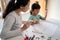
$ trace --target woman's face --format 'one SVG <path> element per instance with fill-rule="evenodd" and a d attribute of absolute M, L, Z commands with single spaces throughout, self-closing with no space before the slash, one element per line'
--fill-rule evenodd
<path fill-rule="evenodd" d="M 28 11 L 30 3 L 30 0 L 27 5 L 23 7 L 22 8 L 23 13 L 24 12 Z"/>

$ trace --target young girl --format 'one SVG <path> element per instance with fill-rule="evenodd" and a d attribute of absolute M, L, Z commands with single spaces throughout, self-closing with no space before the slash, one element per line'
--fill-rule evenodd
<path fill-rule="evenodd" d="M 30 16 L 29 20 L 41 20 L 39 19 L 44 20 L 47 18 L 45 16 L 44 18 L 40 15 L 38 15 L 39 12 L 41 7 L 38 3 L 38 2 L 34 3 L 33 2 L 31 9 L 31 13 L 30 11 L 31 16 Z"/>
<path fill-rule="evenodd" d="M 29 9 L 30 0 L 10 0 L 3 14 L 4 21 L 3 28 L 1 33 L 1 37 L 5 39 L 3 40 L 19 40 L 21 39 L 17 36 L 20 36 L 22 32 L 28 28 L 31 24 L 31 22 L 27 22 L 22 26 L 24 27 L 21 27 L 22 23 L 20 12 L 22 11 L 25 12 Z M 16 39 L 16 37 L 17 37 L 17 38 Z"/>

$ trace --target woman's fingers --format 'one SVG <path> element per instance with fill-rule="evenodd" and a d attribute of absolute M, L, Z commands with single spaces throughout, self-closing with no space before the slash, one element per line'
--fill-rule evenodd
<path fill-rule="evenodd" d="M 31 23 L 30 22 L 26 22 L 22 28 L 21 27 L 22 31 L 23 31 L 27 29 L 29 26 L 30 28 Z"/>

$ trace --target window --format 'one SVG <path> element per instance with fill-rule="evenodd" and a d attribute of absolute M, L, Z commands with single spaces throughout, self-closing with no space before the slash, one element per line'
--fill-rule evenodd
<path fill-rule="evenodd" d="M 0 4 L 0 17 L 2 17 L 1 6 L 1 1 Z"/>

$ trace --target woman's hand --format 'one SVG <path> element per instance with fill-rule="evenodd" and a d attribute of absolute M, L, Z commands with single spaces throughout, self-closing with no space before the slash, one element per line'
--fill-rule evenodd
<path fill-rule="evenodd" d="M 23 31 L 30 27 L 31 23 L 32 22 L 26 22 L 21 29 Z"/>

